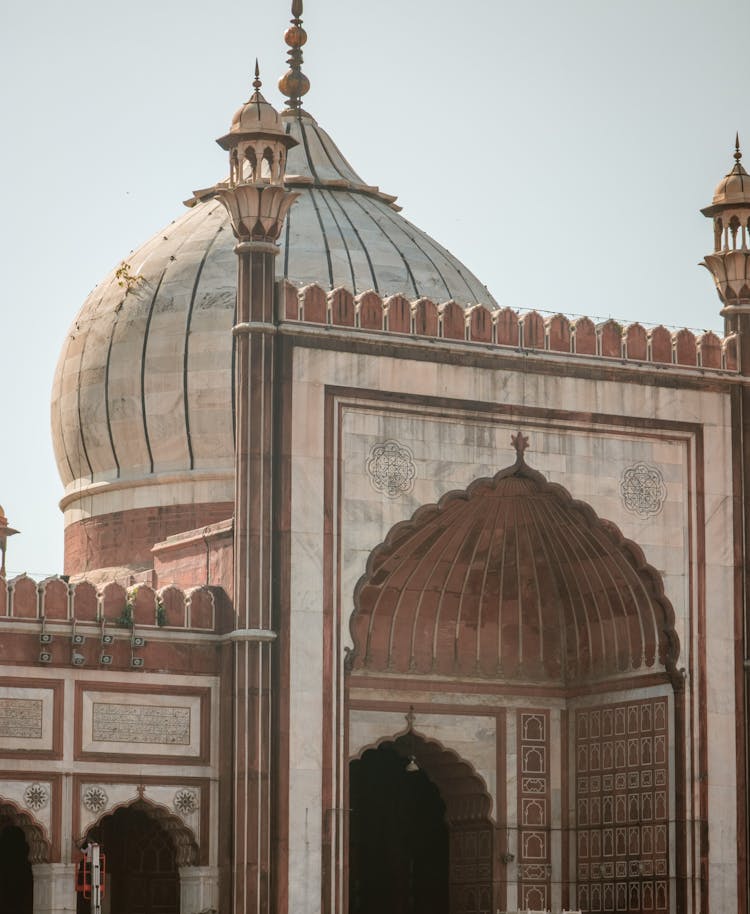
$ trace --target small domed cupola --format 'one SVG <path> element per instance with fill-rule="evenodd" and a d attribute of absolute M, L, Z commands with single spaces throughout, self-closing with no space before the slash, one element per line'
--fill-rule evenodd
<path fill-rule="evenodd" d="M 230 153 L 230 173 L 229 182 L 232 187 L 245 183 L 282 185 L 284 180 L 287 150 L 297 145 L 297 140 L 286 134 L 279 114 L 273 106 L 265 100 L 260 90 L 262 84 L 259 75 L 259 67 L 256 59 L 253 85 L 254 91 L 250 98 L 234 115 L 229 133 L 219 138 L 217 143 Z"/>
<path fill-rule="evenodd" d="M 286 214 L 300 193 L 285 190 L 284 184 L 287 151 L 297 145 L 297 140 L 285 132 L 278 112 L 261 95 L 258 63 L 256 59 L 253 95 L 234 116 L 229 133 L 217 140 L 218 144 L 229 152 L 230 164 L 229 184 L 217 185 L 215 192 L 217 199 L 226 207 L 234 234 L 241 241 L 265 241 L 274 243 L 278 240 Z"/>
<path fill-rule="evenodd" d="M 727 318 L 729 331 L 735 329 L 733 317 L 738 309 L 750 310 L 750 177 L 742 165 L 739 138 L 737 134 L 734 155 L 735 163 L 728 174 L 717 185 L 711 205 L 701 210 L 704 215 L 714 220 L 714 252 L 706 256 L 702 264 L 712 273 L 719 296 L 724 306 L 721 313 Z"/>

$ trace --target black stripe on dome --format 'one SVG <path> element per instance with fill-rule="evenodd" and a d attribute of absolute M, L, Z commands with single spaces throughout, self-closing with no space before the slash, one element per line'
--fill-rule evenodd
<path fill-rule="evenodd" d="M 79 436 L 85 460 L 88 467 L 90 481 L 93 482 L 93 469 L 89 457 L 84 434 L 84 424 L 82 420 L 81 407 L 81 391 L 82 387 L 81 383 L 82 377 L 83 367 L 90 330 L 85 333 L 82 345 L 80 359 L 78 369 L 79 382 L 77 385 L 76 396 Z M 97 305 L 101 304 L 101 297 Z"/>
<path fill-rule="evenodd" d="M 106 422 L 108 435 L 116 468 L 116 475 L 119 479 L 121 472 L 120 466 L 115 446 L 111 422 L 109 392 L 109 377 L 111 357 L 114 335 L 114 326 L 116 326 L 116 320 L 109 338 L 105 368 L 104 394 Z"/>
<path fill-rule="evenodd" d="M 154 464 L 148 429 L 148 421 L 146 409 L 145 380 L 145 372 L 146 354 L 148 342 L 150 326 L 157 296 L 167 271 L 167 266 L 162 271 L 149 307 L 144 335 L 141 358 L 141 368 L 140 372 L 141 390 L 141 406 L 145 441 L 149 458 L 150 472 L 154 473 Z"/>
<path fill-rule="evenodd" d="M 183 356 L 183 395 L 185 427 L 190 469 L 194 469 L 194 457 L 190 430 L 188 384 L 188 369 L 189 347 L 191 324 L 196 296 L 202 273 L 208 256 L 217 238 L 223 230 L 221 223 L 205 249 L 196 273 L 187 314 L 185 332 L 185 338 Z M 214 215 L 219 208 L 223 210 L 223 206 L 219 204 L 211 211 L 210 215 Z"/>
<path fill-rule="evenodd" d="M 348 245 L 343 231 L 334 213 L 331 205 L 324 192 L 321 189 L 321 197 L 326 205 L 335 224 L 340 236 L 348 262 L 352 285 L 352 289 L 353 295 L 357 293 L 355 273 Z M 333 280 L 331 286 L 333 287 Z"/>
<path fill-rule="evenodd" d="M 373 287 L 376 292 L 380 292 L 373 263 L 367 247 L 364 243 L 356 226 L 339 199 L 336 192 L 328 191 L 328 192 L 346 219 L 353 231 L 359 243 L 361 251 L 364 253 L 371 274 Z"/>
<path fill-rule="evenodd" d="M 299 114 L 297 118 L 300 131 L 302 137 L 304 150 L 310 170 L 316 183 L 320 183 L 320 181 L 314 165 L 312 157 L 310 153 L 309 144 L 304 124 Z"/>
<path fill-rule="evenodd" d="M 429 242 L 436 251 L 448 261 L 467 287 L 472 302 L 479 302 L 479 296 L 465 275 L 464 270 L 466 269 L 462 262 L 430 236 L 422 232 L 408 220 L 402 217 L 403 222 Z M 480 302 L 489 305 L 490 301 Z M 492 296 L 488 296 L 493 302 Z"/>
<path fill-rule="evenodd" d="M 345 180 L 349 181 L 351 178 L 344 174 L 338 166 L 331 155 L 329 150 L 326 145 L 316 124 L 312 125 L 314 133 L 315 133 L 325 154 L 335 171 Z"/>
<path fill-rule="evenodd" d="M 65 438 L 63 431 L 64 426 L 63 422 L 62 397 L 62 382 L 64 366 L 67 360 L 72 334 L 69 333 L 65 344 L 64 355 L 61 354 L 59 366 L 60 374 L 60 378 L 58 402 L 58 418 L 63 455 L 68 466 L 71 482 L 78 478 L 71 463 Z"/>
<path fill-rule="evenodd" d="M 309 190 L 310 198 L 312 202 L 319 225 L 324 245 L 329 277 L 329 287 L 333 288 L 334 283 L 332 262 L 329 245 L 323 222 L 317 202 L 315 198 L 315 190 L 311 187 Z"/>
<path fill-rule="evenodd" d="M 414 235 L 408 232 L 404 226 L 415 228 L 402 217 L 396 217 L 387 207 L 383 207 L 383 215 L 403 233 L 425 257 L 433 267 L 444 287 L 449 298 L 454 298 L 447 281 L 437 264 L 427 252 Z"/>
<path fill-rule="evenodd" d="M 384 228 L 373 215 L 360 201 L 358 197 L 348 194 L 348 195 L 373 222 L 378 228 L 382 234 L 390 243 L 401 259 L 407 272 L 413 286 L 415 295 L 418 298 L 420 294 L 416 281 L 409 264 L 403 253 L 395 242 Z"/>

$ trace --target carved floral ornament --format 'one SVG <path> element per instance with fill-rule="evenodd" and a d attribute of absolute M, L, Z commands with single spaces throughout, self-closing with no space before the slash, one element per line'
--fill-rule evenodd
<path fill-rule="evenodd" d="M 416 474 L 416 467 L 413 455 L 409 448 L 394 440 L 388 440 L 374 446 L 370 452 L 366 465 L 371 484 L 376 491 L 381 492 L 390 498 L 395 498 L 412 490 Z"/>
<path fill-rule="evenodd" d="M 623 470 L 620 487 L 622 500 L 627 510 L 643 517 L 651 517 L 660 513 L 666 500 L 667 490 L 662 473 L 657 467 L 642 463 L 638 463 Z"/>
<path fill-rule="evenodd" d="M 91 813 L 95 814 L 100 812 L 105 809 L 108 803 L 108 796 L 105 790 L 99 786 L 94 785 L 86 788 L 82 798 L 83 806 Z"/>
<path fill-rule="evenodd" d="M 26 787 L 23 796 L 26 807 L 36 812 L 40 811 L 48 805 L 50 797 L 49 786 L 45 784 L 33 783 Z"/>
<path fill-rule="evenodd" d="M 176 811 L 182 815 L 189 815 L 196 812 L 199 806 L 198 795 L 194 790 L 184 788 L 176 791 L 173 801 L 173 805 Z"/>

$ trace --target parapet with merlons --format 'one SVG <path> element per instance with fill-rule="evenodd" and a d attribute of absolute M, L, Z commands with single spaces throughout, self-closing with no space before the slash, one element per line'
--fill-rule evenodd
<path fill-rule="evenodd" d="M 334 328 L 393 334 L 412 338 L 428 338 L 508 349 L 587 359 L 601 359 L 648 364 L 660 368 L 674 368 L 737 372 L 737 343 L 735 334 L 721 338 L 710 330 L 697 334 L 688 329 L 672 330 L 660 325 L 647 328 L 638 323 L 623 325 L 611 319 L 596 323 L 587 317 L 569 318 L 560 313 L 544 317 L 536 311 L 519 312 L 510 308 L 492 309 L 479 305 L 465 307 L 453 301 L 439 303 L 423 298 L 412 301 L 400 295 L 384 297 L 371 290 L 355 296 L 343 288 L 327 292 L 315 284 L 299 288 L 285 281 L 280 284 L 280 315 L 282 320 L 302 322 Z"/>

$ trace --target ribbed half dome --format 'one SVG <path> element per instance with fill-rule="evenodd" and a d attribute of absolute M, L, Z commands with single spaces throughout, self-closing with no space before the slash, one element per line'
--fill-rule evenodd
<path fill-rule="evenodd" d="M 613 526 L 599 520 L 592 510 L 520 462 L 492 479 L 477 480 L 466 492 L 447 495 L 439 505 L 420 509 L 412 520 L 397 526 L 372 556 L 365 576 L 358 585 L 352 627 L 355 646 L 354 669 L 385 672 L 476 676 L 500 679 L 568 682 L 653 667 L 658 662 L 673 670 L 678 648 L 671 607 L 663 595 L 658 575 L 645 562 L 637 547 L 623 539 Z"/>
<path fill-rule="evenodd" d="M 65 505 L 112 488 L 142 490 L 136 498 L 120 498 L 121 507 L 232 500 L 233 437 L 232 420 L 232 329 L 236 294 L 235 243 L 225 209 L 206 191 L 196 193 L 187 212 L 128 257 L 124 272 L 111 273 L 86 300 L 64 344 L 53 387 L 52 428 L 58 467 L 66 489 Z M 330 288 L 343 286 L 357 293 L 373 288 L 382 295 L 393 294 L 495 306 L 495 302 L 478 279 L 447 251 L 397 213 L 391 197 L 363 183 L 328 136 L 309 115 L 283 116 L 284 129 L 298 141 L 287 161 L 288 184 L 301 192 L 283 231 L 276 273 L 299 285 L 314 283 Z M 86 502 L 86 515 L 111 511 L 93 501 Z M 200 479 L 202 488 L 198 496 L 184 486 Z"/>

